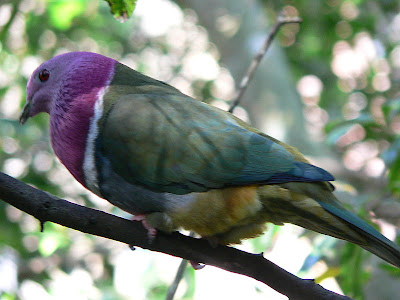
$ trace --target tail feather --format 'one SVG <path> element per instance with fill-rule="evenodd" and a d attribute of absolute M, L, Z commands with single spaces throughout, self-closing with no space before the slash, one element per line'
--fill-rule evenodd
<path fill-rule="evenodd" d="M 319 183 L 298 183 L 294 182 L 280 185 L 292 192 L 305 196 L 315 200 L 323 211 L 311 206 L 305 207 L 307 211 L 297 211 L 304 215 L 293 223 L 309 229 L 354 243 L 399 268 L 400 268 L 400 247 L 385 237 L 370 225 L 360 218 L 344 208 L 332 193 L 330 187 L 323 182 Z M 328 212 L 329 216 L 324 213 Z M 303 214 L 308 213 L 308 216 Z"/>
<path fill-rule="evenodd" d="M 361 237 L 360 241 L 350 241 L 357 244 L 368 251 L 378 256 L 384 260 L 400 268 L 400 247 L 385 237 L 375 229 L 360 218 L 346 210 L 335 205 L 331 205 L 325 202 L 318 201 L 321 206 L 326 210 L 337 217 L 342 220 Z"/>

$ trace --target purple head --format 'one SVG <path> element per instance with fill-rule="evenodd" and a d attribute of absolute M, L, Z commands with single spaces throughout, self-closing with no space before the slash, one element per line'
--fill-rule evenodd
<path fill-rule="evenodd" d="M 84 184 L 84 176 L 82 168 L 90 123 L 94 114 L 95 104 L 107 87 L 113 77 L 116 61 L 98 54 L 87 52 L 72 52 L 57 56 L 45 62 L 34 71 L 27 84 L 27 102 L 20 117 L 21 125 L 29 118 L 41 112 L 46 112 L 50 114 L 50 134 L 52 146 L 55 153 L 77 180 Z"/>
<path fill-rule="evenodd" d="M 88 93 L 92 89 L 104 85 L 104 73 L 109 73 L 110 66 L 114 65 L 115 61 L 101 55 L 89 52 L 72 52 L 59 55 L 45 62 L 36 69 L 31 76 L 27 84 L 26 92 L 27 96 L 26 100 L 27 102 L 21 115 L 20 120 L 22 124 L 29 118 L 41 112 L 45 112 L 50 113 L 51 110 L 60 105 L 65 108 L 69 106 L 68 101 L 75 97 L 68 97 L 67 92 L 73 95 Z"/>

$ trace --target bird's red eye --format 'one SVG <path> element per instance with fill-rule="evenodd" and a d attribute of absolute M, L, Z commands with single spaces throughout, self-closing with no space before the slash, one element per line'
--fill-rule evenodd
<path fill-rule="evenodd" d="M 44 69 L 40 71 L 38 75 L 39 80 L 42 82 L 44 82 L 48 80 L 50 75 L 49 71 L 45 69 Z"/>

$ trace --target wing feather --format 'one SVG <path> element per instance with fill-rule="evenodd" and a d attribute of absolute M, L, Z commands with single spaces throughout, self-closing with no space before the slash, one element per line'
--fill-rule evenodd
<path fill-rule="evenodd" d="M 143 185 L 155 191 L 182 194 L 193 192 L 200 192 L 215 188 L 221 188 L 225 186 L 240 185 L 277 183 L 291 181 L 321 181 L 334 179 L 326 171 L 304 163 L 297 163 L 292 155 L 283 147 L 265 136 L 244 128 L 228 113 L 179 93 L 175 92 L 171 94 L 155 93 L 128 94 L 121 97 L 112 104 L 102 120 L 101 140 L 102 152 L 111 162 L 113 170 L 129 182 Z M 302 170 L 314 168 L 319 172 L 306 172 Z"/>

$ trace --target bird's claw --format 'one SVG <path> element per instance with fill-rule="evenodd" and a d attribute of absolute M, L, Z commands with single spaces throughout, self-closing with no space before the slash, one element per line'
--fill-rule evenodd
<path fill-rule="evenodd" d="M 191 261 L 189 261 L 194 270 L 199 270 L 203 269 L 206 265 L 190 260 Z"/>
<path fill-rule="evenodd" d="M 152 243 L 154 240 L 157 234 L 157 229 L 156 229 L 149 224 L 146 218 L 146 216 L 145 214 L 141 214 L 139 215 L 134 215 L 131 219 L 132 221 L 136 221 L 141 222 L 144 227 L 145 227 L 147 231 L 147 235 L 149 240 L 149 243 Z"/>

